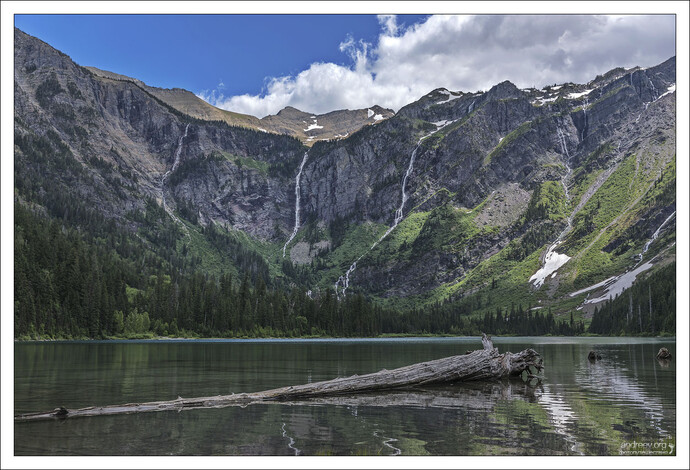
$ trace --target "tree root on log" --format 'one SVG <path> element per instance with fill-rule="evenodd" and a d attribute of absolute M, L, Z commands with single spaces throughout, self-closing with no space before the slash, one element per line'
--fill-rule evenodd
<path fill-rule="evenodd" d="M 392 370 L 386 370 L 359 376 L 354 376 L 301 385 L 291 386 L 265 391 L 218 396 L 186 399 L 179 396 L 177 400 L 92 407 L 68 410 L 62 407 L 46 412 L 24 414 L 15 416 L 15 422 L 78 417 L 111 415 L 171 410 L 180 411 L 184 409 L 225 407 L 234 405 L 243 406 L 256 403 L 277 402 L 293 402 L 329 397 L 415 388 L 428 385 L 470 381 L 492 380 L 520 376 L 525 370 L 529 378 L 533 378 L 532 372 L 543 370 L 543 362 L 541 356 L 531 348 L 517 353 L 508 352 L 501 354 L 494 348 L 490 338 L 483 334 L 482 341 L 484 348 L 470 353 L 411 365 Z"/>

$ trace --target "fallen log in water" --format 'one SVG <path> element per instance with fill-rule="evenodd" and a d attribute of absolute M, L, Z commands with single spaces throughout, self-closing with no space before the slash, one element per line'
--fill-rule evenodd
<path fill-rule="evenodd" d="M 407 366 L 392 370 L 385 370 L 360 376 L 356 375 L 348 377 L 313 383 L 279 388 L 266 391 L 197 398 L 179 398 L 175 400 L 70 409 L 62 407 L 46 412 L 23 414 L 15 416 L 15 422 L 135 413 L 172 410 L 178 411 L 195 408 L 211 408 L 231 406 L 244 406 L 255 403 L 307 400 L 319 397 L 328 397 L 402 389 L 434 384 L 446 384 L 454 382 L 485 380 L 491 380 L 520 375 L 525 371 L 530 372 L 531 368 L 542 371 L 543 361 L 539 354 L 531 348 L 520 352 L 499 354 L 489 337 L 482 335 L 483 349 L 464 354 Z"/>

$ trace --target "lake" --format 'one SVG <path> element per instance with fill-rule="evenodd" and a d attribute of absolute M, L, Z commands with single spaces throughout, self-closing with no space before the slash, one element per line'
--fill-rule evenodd
<path fill-rule="evenodd" d="M 639 452 L 674 453 L 676 430 L 676 366 L 674 361 L 662 365 L 654 356 L 662 345 L 675 354 L 675 340 L 650 338 L 586 338 L 516 337 L 493 339 L 500 352 L 534 348 L 544 357 L 543 381 L 533 386 L 518 380 L 433 387 L 414 391 L 344 397 L 338 403 L 262 404 L 248 406 L 15 423 L 15 455 L 509 455 L 618 455 Z M 251 392 L 366 373 L 459 354 L 482 347 L 479 338 L 399 338 L 393 339 L 289 340 L 96 341 L 15 343 L 15 414 L 50 410 L 60 406 L 69 408 Z M 601 353 L 602 360 L 590 364 L 586 355 L 592 349 Z"/>

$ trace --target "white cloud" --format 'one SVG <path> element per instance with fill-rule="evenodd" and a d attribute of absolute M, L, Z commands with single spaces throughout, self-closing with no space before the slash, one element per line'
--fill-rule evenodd
<path fill-rule="evenodd" d="M 396 16 L 391 15 L 378 16 L 381 31 L 376 43 L 372 45 L 348 35 L 340 45 L 340 49 L 350 60 L 350 64 L 314 63 L 295 76 L 269 78 L 262 94 L 225 97 L 218 90 L 201 92 L 200 97 L 221 108 L 262 117 L 276 112 L 289 105 L 305 111 L 319 113 L 346 108 L 353 109 L 366 108 L 376 104 L 396 110 L 438 87 L 464 91 L 474 91 L 486 89 L 503 80 L 510 80 L 519 87 L 541 86 L 569 81 L 583 83 L 614 67 L 653 66 L 672 56 L 675 50 L 675 25 L 673 16 L 634 16 L 534 15 L 432 16 L 422 23 L 406 27 L 398 25 Z"/>
<path fill-rule="evenodd" d="M 384 34 L 391 36 L 397 35 L 398 30 L 397 19 L 396 15 L 378 15 L 377 18 L 379 22 L 384 28 Z"/>

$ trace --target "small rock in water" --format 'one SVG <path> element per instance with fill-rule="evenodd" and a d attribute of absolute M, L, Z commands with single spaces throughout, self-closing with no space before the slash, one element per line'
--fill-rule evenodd
<path fill-rule="evenodd" d="M 656 356 L 657 359 L 666 360 L 670 360 L 672 357 L 671 353 L 669 352 L 667 348 L 662 347 L 659 351 Z"/>

